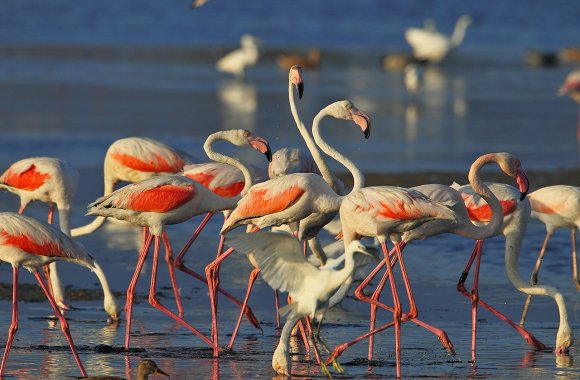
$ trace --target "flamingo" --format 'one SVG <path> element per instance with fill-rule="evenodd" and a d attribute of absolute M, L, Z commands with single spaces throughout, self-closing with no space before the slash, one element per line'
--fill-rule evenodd
<path fill-rule="evenodd" d="M 270 179 L 292 173 L 311 173 L 320 174 L 316 163 L 308 152 L 300 148 L 291 148 L 287 147 L 280 149 L 273 154 L 272 159 L 268 167 L 268 175 Z"/>
<path fill-rule="evenodd" d="M 71 349 L 74 358 L 83 376 L 87 376 L 76 350 L 67 321 L 63 316 L 43 279 L 38 272 L 38 268 L 56 261 L 65 261 L 75 263 L 88 268 L 96 274 L 104 291 L 104 308 L 113 319 L 119 319 L 119 314 L 117 305 L 102 270 L 86 249 L 80 244 L 74 242 L 68 235 L 41 221 L 14 213 L 4 212 L 0 214 L 0 260 L 10 263 L 13 268 L 13 290 L 12 321 L 10 326 L 0 369 L 0 376 L 4 375 L 8 357 L 15 335 L 18 329 L 18 300 L 17 293 L 19 268 L 23 267 L 32 273 L 36 278 L 48 299 L 54 313 L 61 323 L 61 328 Z"/>
<path fill-rule="evenodd" d="M 307 315 L 321 321 L 328 308 L 330 299 L 346 280 L 352 278 L 355 268 L 354 254 L 366 255 L 378 259 L 376 252 L 357 241 L 351 242 L 344 254 L 344 265 L 342 269 L 328 268 L 319 268 L 310 263 L 303 255 L 299 242 L 295 238 L 283 233 L 265 232 L 258 235 L 247 234 L 229 237 L 227 243 L 236 250 L 247 254 L 250 260 L 260 269 L 264 279 L 273 289 L 289 292 L 293 302 L 280 309 L 280 314 L 287 317 L 280 340 L 272 359 L 272 367 L 276 372 L 287 376 L 291 376 L 291 362 L 288 347 L 290 333 L 297 322 Z M 325 363 L 321 361 L 321 370 L 326 376 L 331 377 Z M 335 360 L 334 367 L 338 372 L 345 372 Z"/>
<path fill-rule="evenodd" d="M 575 101 L 580 105 L 580 69 L 577 69 L 568 74 L 563 83 L 558 90 L 557 94 L 561 96 L 568 95 Z M 580 143 L 580 110 L 577 123 L 577 139 Z"/>
<path fill-rule="evenodd" d="M 98 199 L 89 205 L 87 215 L 96 215 L 116 218 L 137 225 L 149 228 L 149 233 L 141 250 L 135 272 L 127 291 L 126 309 L 127 321 L 125 341 L 125 348 L 129 348 L 132 307 L 135 287 L 154 235 L 155 239 L 152 275 L 149 299 L 150 304 L 160 310 L 191 331 L 212 348 L 216 345 L 206 336 L 162 305 L 155 296 L 157 264 L 161 236 L 166 253 L 166 260 L 170 266 L 170 272 L 173 288 L 177 299 L 177 288 L 172 267 L 172 257 L 171 248 L 165 230 L 165 225 L 181 223 L 194 216 L 209 212 L 214 212 L 233 208 L 238 198 L 219 196 L 197 182 L 181 175 L 166 175 L 152 178 L 126 186 Z M 229 130 L 215 133 L 207 139 L 222 139 L 242 147 L 251 147 L 270 157 L 271 152 L 267 141 L 246 130 Z M 236 159 L 215 153 L 212 158 L 233 164 L 245 174 L 245 178 L 250 178 L 250 172 Z"/>
<path fill-rule="evenodd" d="M 0 189 L 15 193 L 20 199 L 20 207 L 18 213 L 21 214 L 30 202 L 37 201 L 49 203 L 48 223 L 52 225 L 55 204 L 58 211 L 60 228 L 64 233 L 70 236 L 70 217 L 72 205 L 72 200 L 77 189 L 79 174 L 77 169 L 69 163 L 60 159 L 49 157 L 33 157 L 20 160 L 12 164 L 0 177 Z M 71 308 L 65 301 L 65 291 L 58 275 L 56 262 L 52 262 L 45 269 L 49 288 L 61 312 Z"/>
<path fill-rule="evenodd" d="M 532 192 L 529 196 L 531 207 L 531 217 L 539 220 L 546 225 L 546 235 L 534 269 L 531 276 L 530 285 L 536 286 L 538 279 L 538 273 L 551 236 L 559 228 L 570 228 L 572 247 L 572 263 L 574 284 L 579 291 L 580 289 L 580 281 L 578 277 L 576 246 L 576 230 L 580 225 L 580 188 L 578 187 L 563 185 L 555 185 L 542 188 Z M 528 309 L 532 296 L 530 293 L 526 299 L 520 323 L 523 327 Z"/>
<path fill-rule="evenodd" d="M 186 153 L 153 139 L 141 137 L 129 137 L 114 141 L 107 150 L 104 161 L 104 195 L 112 193 L 116 184 L 121 181 L 130 182 L 142 181 L 158 175 L 179 173 L 185 165 L 192 163 L 197 160 Z M 84 226 L 72 229 L 71 234 L 74 237 L 92 233 L 102 226 L 107 218 L 98 217 L 90 223 Z"/>
<path fill-rule="evenodd" d="M 242 224 L 253 224 L 260 228 L 290 224 L 301 241 L 313 239 L 322 227 L 333 219 L 339 207 L 342 197 L 336 194 L 326 181 L 318 175 L 310 173 L 293 173 L 281 177 L 277 177 L 253 186 L 239 202 L 224 224 L 221 231 L 222 235 Z M 330 116 L 341 119 L 354 121 L 364 133 L 367 139 L 370 134 L 370 120 L 368 116 L 353 106 L 350 101 L 340 101 L 331 104 L 320 111 L 314 119 L 313 126 L 313 133 L 319 135 L 319 123 L 325 117 Z M 358 168 L 344 156 L 328 146 L 328 153 L 346 166 L 354 176 L 354 190 L 364 185 L 364 177 Z M 217 275 L 220 263 L 231 254 L 232 250 L 228 250 L 217 259 L 206 267 L 206 277 L 210 283 L 210 295 L 214 293 L 215 285 L 219 280 Z M 258 272 L 253 271 L 248 284 L 245 300 L 249 297 L 253 281 Z M 318 135 L 321 144 L 328 145 Z M 235 337 L 234 333 L 230 342 L 230 349 Z M 323 249 L 315 248 L 314 252 L 319 252 Z M 323 256 L 321 262 L 326 261 Z"/>
<path fill-rule="evenodd" d="M 330 357 L 334 358 L 347 348 L 365 338 L 370 336 L 368 360 L 372 359 L 373 335 L 394 324 L 396 348 L 397 376 L 400 377 L 400 325 L 402 321 L 416 321 L 417 311 L 404 264 L 400 261 L 402 257 L 401 251 L 407 243 L 415 239 L 420 239 L 444 232 L 451 232 L 474 238 L 482 238 L 494 233 L 500 228 L 502 221 L 501 205 L 487 187 L 482 183 L 479 173 L 480 168 L 488 162 L 497 162 L 503 170 L 527 185 L 527 180 L 521 168 L 521 163 L 514 157 L 505 153 L 483 155 L 473 163 L 469 173 L 469 179 L 478 193 L 491 205 L 495 217 L 486 228 L 477 228 L 470 222 L 466 208 L 454 192 L 442 186 L 430 185 L 409 189 L 385 186 L 364 188 L 346 197 L 341 206 L 340 212 L 343 231 L 344 245 L 363 236 L 376 236 L 381 244 L 385 258 L 356 291 L 357 297 L 371 303 L 371 331 L 352 341 L 338 346 Z M 396 260 L 400 262 L 402 274 L 410 304 L 410 311 L 403 315 L 401 311 L 398 293 L 392 275 L 392 263 L 388 263 L 389 254 L 386 248 L 386 240 L 389 235 L 395 244 Z M 363 297 L 362 290 L 385 263 L 387 270 L 372 298 Z M 394 321 L 375 330 L 374 321 L 377 305 L 393 311 Z M 389 277 L 394 304 L 394 309 L 388 308 L 377 301 L 387 277 Z M 423 326 L 439 335 L 446 348 L 453 350 L 444 332 L 429 326 Z M 441 203 L 431 199 L 418 190 L 429 190 L 432 195 L 445 194 L 438 197 Z"/>
<path fill-rule="evenodd" d="M 506 213 L 501 232 L 505 237 L 505 252 L 506 272 L 510 281 L 515 288 L 526 295 L 538 295 L 547 296 L 553 299 L 557 305 L 560 319 L 554 352 L 558 354 L 565 353 L 573 343 L 573 332 L 570 326 L 564 296 L 555 288 L 550 286 L 528 285 L 521 277 L 518 270 L 518 264 L 522 241 L 526 231 L 531 212 L 530 200 L 524 199 L 519 203 L 520 196 L 518 190 L 507 184 L 493 183 L 488 186 L 502 203 L 511 205 L 511 213 Z M 486 218 L 480 212 L 484 206 L 482 200 L 474 194 L 469 186 L 459 186 L 455 183 L 454 187 L 462 194 L 471 218 L 476 222 L 486 222 Z M 528 341 L 538 348 L 545 348 L 541 343 Z M 463 274 L 457 289 L 461 291 L 460 287 L 464 278 Z M 519 327 L 514 323 L 507 320 L 514 328 Z M 466 291 L 461 293 L 470 296 Z M 471 263 L 468 263 L 467 271 Z"/>
<path fill-rule="evenodd" d="M 258 38 L 249 34 L 244 34 L 240 40 L 241 47 L 225 55 L 216 62 L 216 69 L 221 72 L 231 73 L 240 79 L 244 77 L 246 67 L 253 66 L 257 63 L 259 56 L 259 48 L 260 42 Z"/>
<path fill-rule="evenodd" d="M 405 38 L 408 44 L 412 46 L 414 58 L 420 61 L 427 61 L 433 63 L 438 63 L 444 60 L 452 50 L 458 47 L 463 42 L 467 28 L 472 22 L 471 18 L 467 15 L 462 15 L 456 22 L 453 34 L 449 37 L 431 28 L 408 28 L 405 32 Z"/>

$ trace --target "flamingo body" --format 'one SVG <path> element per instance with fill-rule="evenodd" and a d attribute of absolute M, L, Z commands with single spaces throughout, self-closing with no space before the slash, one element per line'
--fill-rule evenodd
<path fill-rule="evenodd" d="M 543 222 L 546 226 L 549 233 L 553 233 L 557 228 L 574 228 L 580 226 L 580 188 L 572 186 L 562 185 L 556 185 L 539 189 L 531 193 L 529 197 L 531 203 L 532 211 L 531 216 Z"/>

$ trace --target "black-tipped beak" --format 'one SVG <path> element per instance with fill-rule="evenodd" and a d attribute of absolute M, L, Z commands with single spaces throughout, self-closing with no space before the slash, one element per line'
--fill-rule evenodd
<path fill-rule="evenodd" d="M 304 90 L 304 86 L 303 82 L 299 82 L 296 87 L 297 87 L 298 95 L 299 95 L 299 99 L 301 99 L 303 95 Z"/>
<path fill-rule="evenodd" d="M 365 139 L 368 139 L 370 136 L 371 131 L 371 127 L 370 120 L 367 119 L 368 123 L 368 127 L 367 128 L 364 132 Z"/>
<path fill-rule="evenodd" d="M 529 191 L 529 181 L 526 175 L 523 171 L 519 171 L 517 175 L 516 176 L 516 181 L 518 185 L 520 192 L 520 201 L 524 200 Z"/>
<path fill-rule="evenodd" d="M 273 161 L 272 160 L 272 152 L 270 147 L 268 143 L 266 143 L 267 148 L 264 154 L 269 162 Z"/>

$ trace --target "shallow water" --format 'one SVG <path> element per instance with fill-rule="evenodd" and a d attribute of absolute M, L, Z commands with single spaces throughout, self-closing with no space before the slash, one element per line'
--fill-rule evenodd
<path fill-rule="evenodd" d="M 557 356 L 551 352 L 535 352 L 514 330 L 481 308 L 478 317 L 478 359 L 476 369 L 470 363 L 470 302 L 455 291 L 455 284 L 472 248 L 470 241 L 446 234 L 425 242 L 417 242 L 406 248 L 406 262 L 422 320 L 446 330 L 456 350 L 456 356 L 449 356 L 434 335 L 410 323 L 404 324 L 402 332 L 402 369 L 405 377 L 428 378 L 577 378 L 580 373 L 575 360 L 577 350 L 573 346 L 568 356 Z M 101 301 L 74 301 L 68 319 L 83 362 L 89 374 L 112 374 L 129 376 L 130 368 L 135 368 L 141 358 L 152 358 L 163 369 L 176 379 L 259 378 L 275 376 L 270 366 L 271 356 L 277 341 L 272 290 L 259 278 L 249 303 L 263 325 L 263 336 L 244 320 L 233 351 L 214 361 L 203 342 L 146 303 L 151 266 L 150 258 L 146 263 L 137 290 L 139 297 L 135 305 L 130 354 L 122 352 L 125 329 L 124 320 L 117 326 L 107 325 Z M 20 302 L 20 329 L 8 362 L 8 375 L 18 378 L 57 378 L 80 375 L 59 329 L 46 317 L 50 314 L 47 302 Z M 137 229 L 109 224 L 93 235 L 81 238 L 106 270 L 114 290 L 121 293 L 119 301 L 124 302 L 123 293 L 132 275 L 140 233 Z M 509 284 L 503 269 L 503 238 L 497 237 L 486 243 L 480 277 L 480 297 L 518 322 L 524 297 Z M 572 328 L 578 328 L 579 296 L 573 286 L 571 277 L 568 235 L 559 233 L 554 237 L 540 276 L 540 283 L 556 284 L 567 298 Z M 393 330 L 386 330 L 375 341 L 375 364 L 369 369 L 365 361 L 367 345 L 362 343 L 346 351 L 340 360 L 352 378 L 381 378 L 395 376 Z M 362 303 L 347 298 L 341 308 L 330 310 L 321 333 L 330 348 L 368 330 L 368 308 Z M 204 285 L 178 272 L 178 281 L 184 302 L 186 320 L 207 334 L 210 326 L 207 291 Z M 554 345 L 558 322 L 555 304 L 550 300 L 538 298 L 533 301 L 527 322 L 528 329 L 549 348 Z M 251 267 L 244 256 L 234 256 L 221 269 L 222 286 L 241 297 Z M 210 223 L 207 230 L 189 253 L 187 262 L 200 272 L 212 256 L 216 245 L 215 233 L 219 227 L 219 218 Z M 543 236 L 543 227 L 532 221 L 521 257 L 521 274 L 530 273 Z M 85 270 L 69 263 L 59 266 L 66 283 L 82 288 L 96 288 L 96 279 Z M 293 372 L 296 377 L 320 377 L 319 368 L 306 356 L 302 344 L 296 343 Z M 226 345 L 238 313 L 228 301 L 220 297 L 220 344 Z M 158 277 L 158 293 L 163 304 L 176 310 L 165 265 L 161 259 Z M 181 247 L 195 223 L 191 222 L 169 228 L 174 247 Z M 0 313 L 0 340 L 4 339 L 10 320 L 10 301 L 1 301 L 4 312 Z M 1 278 L 10 279 L 10 268 L 4 265 L 0 267 Z M 388 323 L 390 314 L 379 312 L 379 322 Z M 45 210 L 34 206 L 31 212 L 40 218 Z M 21 282 L 33 282 L 32 276 L 22 274 Z M 382 298 L 389 304 L 388 288 Z"/>

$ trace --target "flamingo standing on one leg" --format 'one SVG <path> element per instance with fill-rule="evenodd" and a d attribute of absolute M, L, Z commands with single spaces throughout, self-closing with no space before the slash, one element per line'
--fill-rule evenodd
<path fill-rule="evenodd" d="M 574 284 L 579 291 L 580 289 L 580 282 L 578 275 L 576 245 L 576 228 L 580 227 L 580 187 L 564 185 L 555 185 L 542 188 L 532 192 L 529 196 L 531 207 L 531 217 L 539 220 L 546 225 L 546 235 L 533 272 L 530 281 L 530 285 L 536 285 L 538 281 L 538 275 L 542 261 L 552 234 L 559 228 L 570 228 L 572 247 L 572 264 Z M 520 323 L 523 326 L 532 295 L 527 296 Z"/>
<path fill-rule="evenodd" d="M 109 298 L 111 293 L 102 270 L 83 246 L 74 242 L 69 236 L 47 224 L 38 220 L 12 213 L 0 213 L 0 260 L 10 263 L 13 268 L 13 294 L 12 319 L 0 369 L 0 376 L 4 375 L 7 361 L 11 346 L 18 328 L 18 302 L 17 292 L 19 268 L 23 267 L 34 274 L 52 306 L 54 313 L 60 321 L 62 330 L 65 335 L 76 362 L 83 376 L 87 376 L 76 351 L 66 319 L 64 318 L 37 269 L 54 261 L 68 261 L 84 266 L 95 272 L 105 292 L 104 304 L 106 312 L 117 320 L 119 316 L 114 298 Z"/>
<path fill-rule="evenodd" d="M 186 153 L 171 147 L 165 144 L 149 138 L 139 137 L 130 137 L 117 140 L 111 144 L 106 153 L 104 161 L 104 196 L 113 192 L 116 184 L 122 181 L 129 182 L 136 182 L 145 180 L 158 175 L 175 174 L 181 171 L 185 165 L 192 163 L 196 160 Z M 71 234 L 74 237 L 92 233 L 104 224 L 106 218 L 98 217 L 90 223 L 84 226 L 72 229 Z"/>
<path fill-rule="evenodd" d="M 155 237 L 154 255 L 149 300 L 151 305 L 162 311 L 197 335 L 217 352 L 217 341 L 212 341 L 192 326 L 160 304 L 155 295 L 157 263 L 160 242 L 158 237 L 162 238 L 167 256 L 171 256 L 171 250 L 165 231 L 165 225 L 181 223 L 197 215 L 234 208 L 238 197 L 220 197 L 199 183 L 183 176 L 173 175 L 156 177 L 124 187 L 106 196 L 100 198 L 89 206 L 88 215 L 96 215 L 116 218 L 137 225 L 149 228 L 150 234 L 147 238 L 140 254 L 135 273 L 127 291 L 126 311 L 127 321 L 125 347 L 129 348 L 132 307 L 135 288 L 141 269 L 148 252 L 153 236 Z M 231 130 L 213 133 L 212 139 L 222 139 L 243 147 L 251 147 L 271 158 L 271 153 L 267 141 L 245 130 Z M 214 159 L 234 165 L 243 172 L 248 181 L 251 176 L 248 170 L 239 160 L 216 153 Z M 175 279 L 172 277 L 172 284 L 176 292 Z M 217 326 L 212 327 L 217 331 Z"/>
<path fill-rule="evenodd" d="M 561 293 L 551 286 L 529 285 L 522 279 L 518 269 L 518 264 L 522 241 L 526 231 L 531 212 L 530 200 L 526 199 L 521 200 L 518 190 L 509 185 L 500 183 L 493 183 L 488 185 L 492 191 L 502 203 L 514 205 L 511 212 L 504 212 L 504 222 L 501 232 L 505 237 L 505 258 L 506 272 L 512 285 L 521 292 L 530 295 L 541 295 L 553 298 L 557 305 L 560 319 L 554 352 L 559 353 L 567 352 L 573 341 L 573 332 L 569 324 L 565 301 Z M 479 211 L 486 208 L 483 202 L 478 196 L 473 194 L 469 185 L 456 188 L 463 196 L 473 222 L 487 222 L 486 217 Z M 462 290 L 465 274 L 469 269 L 470 261 L 458 285 L 458 290 L 468 297 L 474 296 Z M 529 339 L 524 335 L 529 342 L 539 348 L 543 348 L 542 344 Z M 517 325 L 507 319 L 503 319 L 517 329 Z"/>

